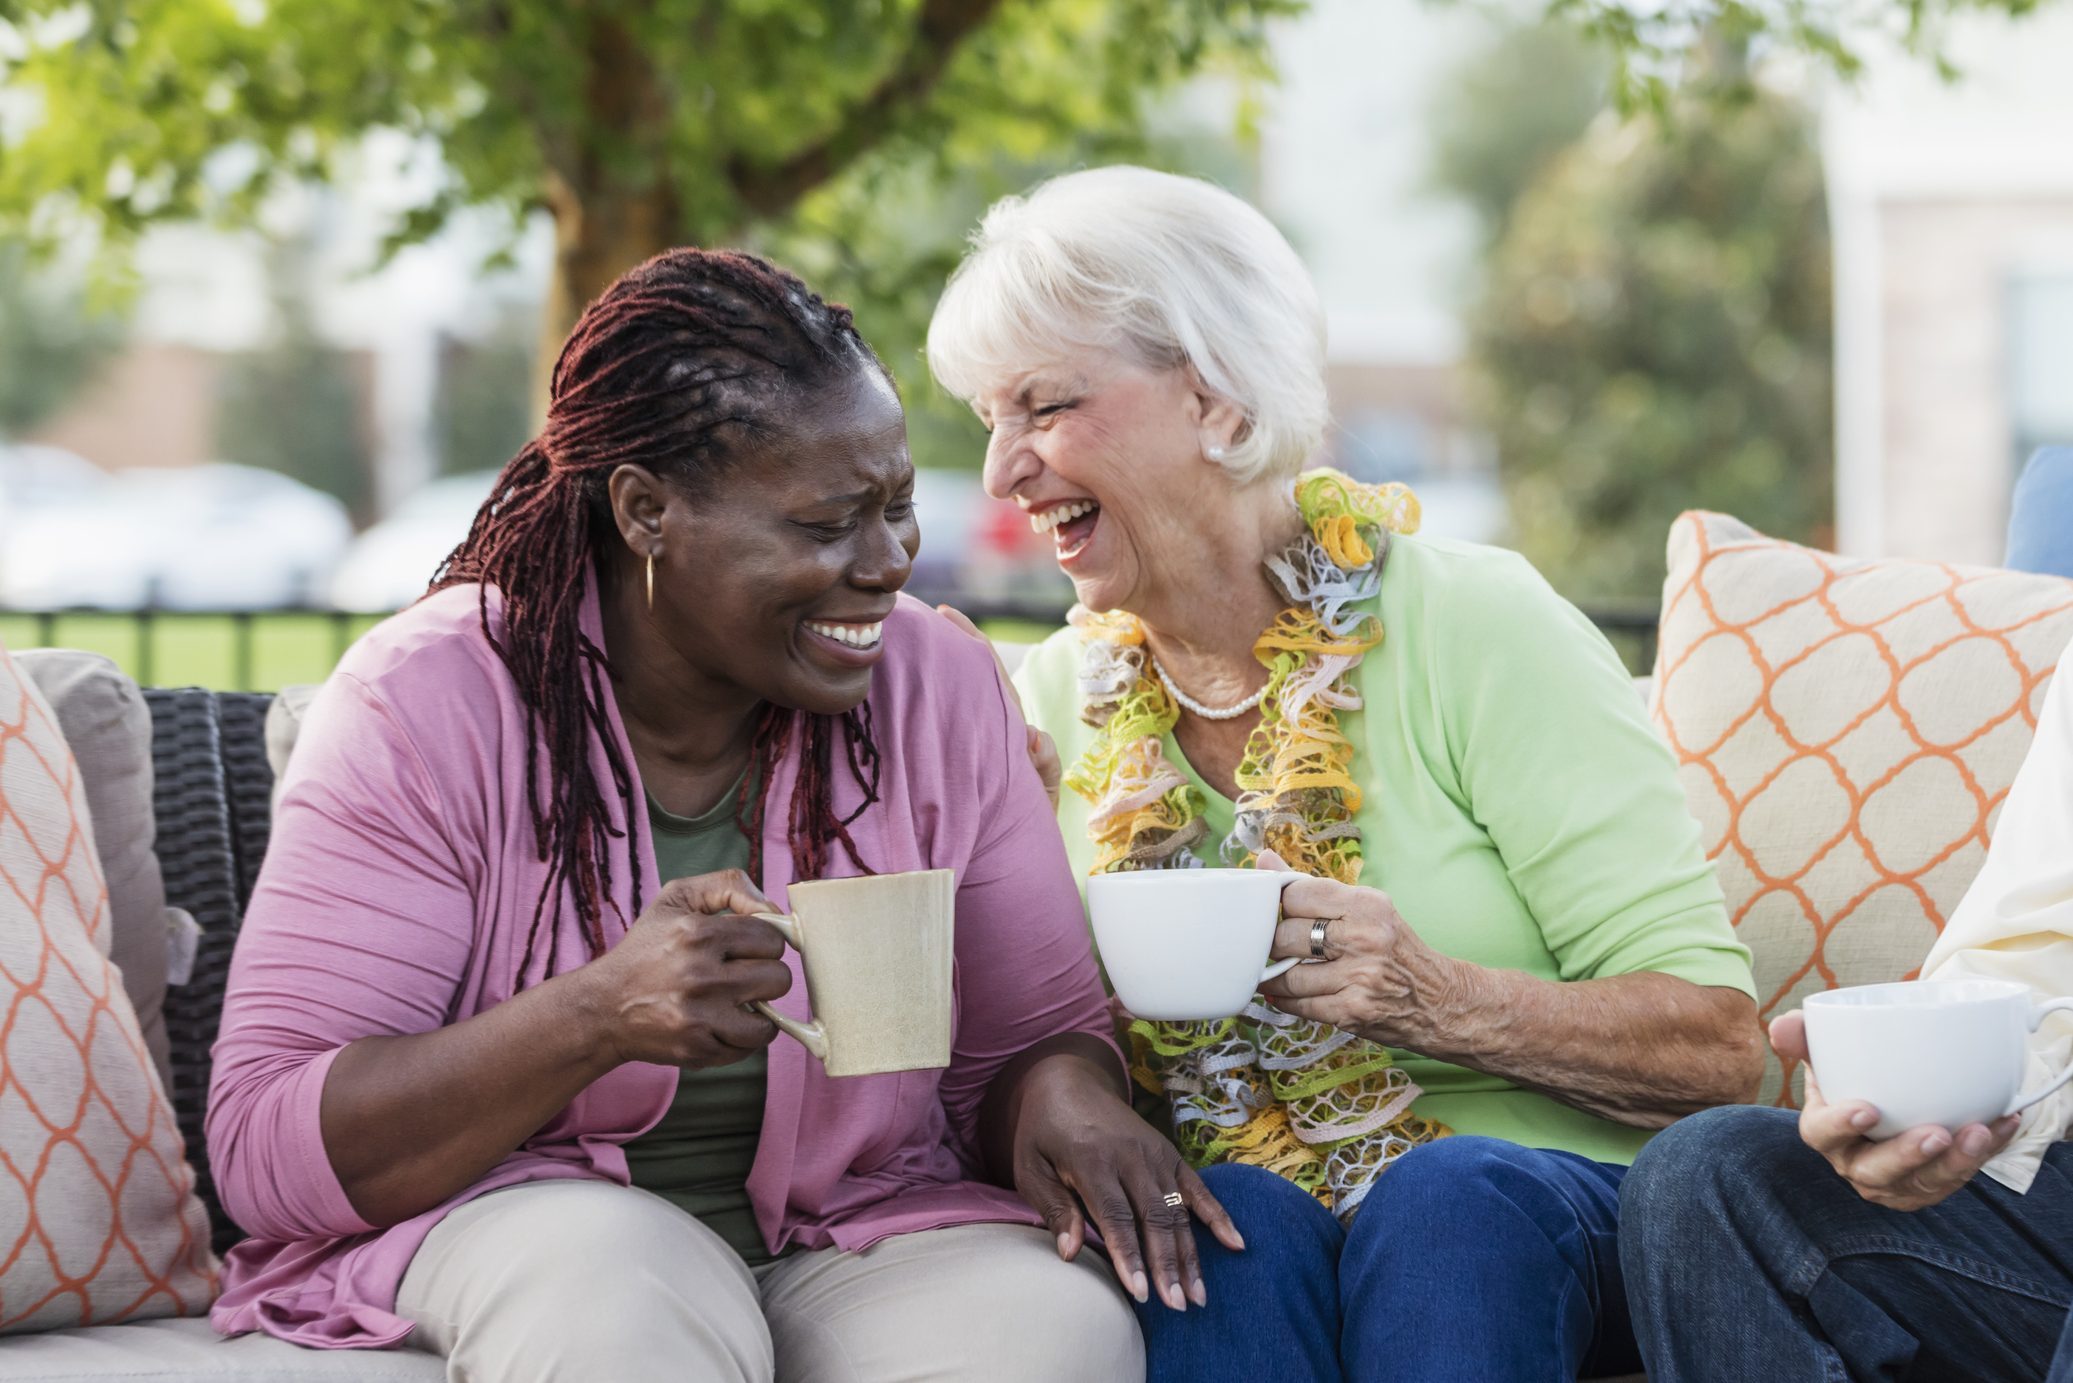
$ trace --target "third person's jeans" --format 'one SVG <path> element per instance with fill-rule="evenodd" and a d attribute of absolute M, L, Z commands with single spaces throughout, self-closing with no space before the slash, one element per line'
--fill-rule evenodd
<path fill-rule="evenodd" d="M 2055 1145 L 2027 1194 L 2018 1194 L 1982 1175 L 1939 1205 L 1911 1213 L 1870 1205 L 1800 1138 L 1792 1111 L 1733 1107 L 1691 1116 L 1651 1141 L 1633 1168 L 1622 1195 L 1621 1244 L 1635 1327 L 1651 1383 L 1754 1383 L 1758 1380 L 1972 1379 L 2004 1383 L 2049 1377 L 2052 1383 L 2073 1383 L 2073 1340 L 2062 1343 L 2073 1298 L 2073 1145 Z"/>

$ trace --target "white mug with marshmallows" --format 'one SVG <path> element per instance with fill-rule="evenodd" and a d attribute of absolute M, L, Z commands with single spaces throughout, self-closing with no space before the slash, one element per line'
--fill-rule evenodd
<path fill-rule="evenodd" d="M 1295 872 L 1254 869 L 1206 868 L 1137 871 L 1096 875 L 1086 880 L 1087 903 L 1100 958 L 1114 993 L 1136 1017 L 1165 1021 L 1222 1019 L 1242 1012 L 1259 986 L 1299 963 L 1295 958 L 1269 964 L 1283 886 L 1305 876 Z"/>
<path fill-rule="evenodd" d="M 2073 1063 L 2035 1090 L 2021 1091 L 2028 1055 L 2027 1038 L 2050 1013 L 2073 1010 L 2073 997 L 2033 1004 L 2027 987 L 2007 980 L 1968 979 L 1949 981 L 1915 981 L 1847 988 L 1807 996 L 1803 1006 L 1810 1062 L 1823 1099 L 1831 1103 L 1868 1101 L 1881 1115 L 1867 1137 L 1881 1141 L 1912 1128 L 1933 1125 L 1953 1130 L 2020 1112 L 2073 1080 Z"/>

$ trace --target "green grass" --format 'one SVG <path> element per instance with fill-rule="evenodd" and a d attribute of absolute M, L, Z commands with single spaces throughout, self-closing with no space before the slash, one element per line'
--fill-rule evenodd
<path fill-rule="evenodd" d="M 250 677 L 240 678 L 234 621 L 224 617 L 163 614 L 153 617 L 147 650 L 143 622 L 137 615 L 118 613 L 69 615 L 57 620 L 52 645 L 105 653 L 139 682 L 159 686 L 201 686 L 216 690 L 279 690 L 282 686 L 323 681 L 340 653 L 338 628 L 328 616 L 300 614 L 258 614 L 251 618 Z M 1617 629 L 1610 638 L 1634 674 L 1647 674 L 1654 650 L 1652 637 Z M 995 620 L 981 624 L 989 637 L 1024 643 L 1038 643 L 1057 627 L 1031 621 Z M 40 646 L 36 619 L 0 613 L 0 644 L 18 650 Z M 351 616 L 344 626 L 347 643 L 372 627 L 381 616 Z"/>
<path fill-rule="evenodd" d="M 250 621 L 250 673 L 241 678 L 235 624 L 224 616 L 154 615 L 147 637 L 145 620 L 128 613 L 96 613 L 59 617 L 49 642 L 54 646 L 89 650 L 107 655 L 139 682 L 157 686 L 201 686 L 216 690 L 276 691 L 289 684 L 322 682 L 337 661 L 339 629 L 324 615 L 257 614 Z M 40 646 L 38 621 L 28 616 L 0 614 L 0 642 L 15 651 Z M 992 637 L 1035 643 L 1053 631 L 1051 625 L 999 620 L 983 626 Z M 379 616 L 353 616 L 344 627 L 348 642 L 378 622 Z"/>
<path fill-rule="evenodd" d="M 285 685 L 322 681 L 336 662 L 340 630 L 325 616 L 293 614 L 255 615 L 250 623 L 249 675 L 240 676 L 238 639 L 234 620 L 219 616 L 155 615 L 149 623 L 130 613 L 67 615 L 56 620 L 48 642 L 54 646 L 83 649 L 107 655 L 138 681 L 157 686 L 201 686 L 217 690 L 276 690 Z M 0 641 L 17 650 L 40 646 L 38 621 L 26 616 L 0 614 Z M 379 616 L 353 616 L 343 627 L 348 642 L 378 621 Z"/>

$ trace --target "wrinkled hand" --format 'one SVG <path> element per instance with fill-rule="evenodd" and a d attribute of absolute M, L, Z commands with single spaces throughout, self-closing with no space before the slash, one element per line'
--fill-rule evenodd
<path fill-rule="evenodd" d="M 1277 927 L 1272 954 L 1276 958 L 1297 957 L 1304 961 L 1261 987 L 1260 993 L 1279 1009 L 1391 1046 L 1418 1047 L 1433 985 L 1446 974 L 1450 963 L 1426 945 L 1403 919 L 1388 896 L 1379 890 L 1318 878 L 1303 878 L 1284 887 L 1281 897 L 1282 920 Z M 1324 961 L 1312 961 L 1311 930 L 1320 919 L 1325 924 Z M 1257 868 L 1286 871 L 1289 867 L 1270 850 L 1259 855 Z"/>
<path fill-rule="evenodd" d="M 1062 776 L 1062 764 L 1055 742 L 1049 734 L 1033 726 L 1026 726 L 1027 734 L 1026 748 L 1054 809 L 1058 805 Z M 1018 693 L 1005 665 L 995 647 L 968 617 L 949 605 L 938 605 L 936 609 L 965 632 L 984 643 L 993 654 L 1002 684 L 1014 700 L 1019 714 L 1024 714 Z"/>
<path fill-rule="evenodd" d="M 1119 1281 L 1142 1304 L 1154 1288 L 1164 1304 L 1177 1311 L 1208 1302 L 1191 1224 L 1198 1217 L 1224 1246 L 1241 1251 L 1245 1244 L 1226 1212 L 1171 1143 L 1136 1115 L 1102 1076 L 1081 1060 L 1049 1060 L 1028 1075 L 1014 1130 L 1013 1186 L 1056 1236 L 1061 1257 L 1069 1261 L 1081 1252 L 1090 1218 L 1106 1246 Z M 1169 1204 L 1164 1197 L 1177 1191 L 1181 1203 Z"/>
<path fill-rule="evenodd" d="M 1937 1204 L 1961 1188 L 2012 1139 L 2020 1124 L 2019 1116 L 2006 1116 L 1989 1125 L 1975 1124 L 1953 1131 L 1934 1126 L 1911 1129 L 1880 1143 L 1863 1136 L 1878 1122 L 1879 1112 L 1864 1100 L 1830 1104 L 1821 1095 L 1812 1068 L 1808 1065 L 1799 1128 L 1803 1141 L 1821 1155 L 1866 1201 L 1892 1209 L 1912 1212 Z M 1803 1015 L 1795 1010 L 1774 1020 L 1769 1031 L 1772 1046 L 1783 1059 L 1805 1063 L 1808 1057 Z"/>
<path fill-rule="evenodd" d="M 619 1060 L 698 1068 L 729 1065 L 768 1045 L 777 1031 L 771 1020 L 743 1007 L 752 1000 L 774 1000 L 789 991 L 792 976 L 783 961 L 784 942 L 777 929 L 749 914 L 775 910 L 744 873 L 733 870 L 671 881 L 612 949 L 576 972 L 590 987 L 591 1002 L 602 1023 L 602 1037 Z"/>

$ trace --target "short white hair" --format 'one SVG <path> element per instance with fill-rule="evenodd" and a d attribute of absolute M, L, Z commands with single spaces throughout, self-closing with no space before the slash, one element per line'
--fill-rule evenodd
<path fill-rule="evenodd" d="M 926 344 L 930 369 L 944 388 L 969 402 L 1008 377 L 1095 348 L 1110 349 L 1149 368 L 1193 366 L 1206 388 L 1241 408 L 1246 424 L 1221 462 L 1240 483 L 1295 473 L 1321 442 L 1329 415 L 1324 378 L 1325 322 L 1314 284 L 1289 242 L 1255 207 L 1206 181 L 1130 166 L 1111 166 L 1062 175 L 991 206 L 972 238 L 972 250 L 951 278 L 934 312 Z"/>

